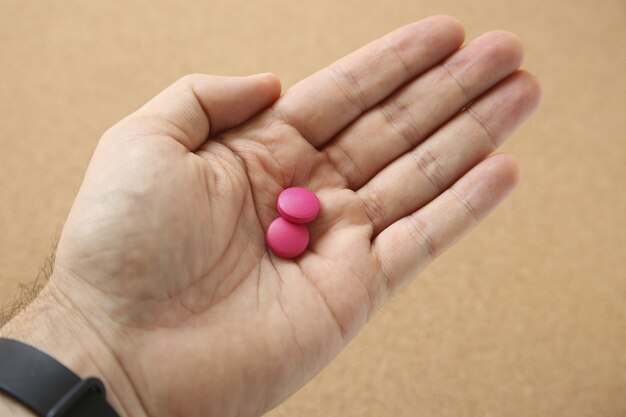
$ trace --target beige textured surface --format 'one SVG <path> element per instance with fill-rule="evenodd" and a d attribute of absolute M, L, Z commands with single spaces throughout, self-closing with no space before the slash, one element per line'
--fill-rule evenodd
<path fill-rule="evenodd" d="M 626 416 L 626 83 L 626 2 L 622 0 L 505 0 L 464 1 L 458 0 L 302 1 L 61 1 L 0 0 L 0 275 L 0 301 L 7 300 L 18 282 L 31 281 L 44 261 L 74 197 L 90 155 L 102 131 L 179 76 L 192 71 L 231 75 L 273 70 L 287 86 L 360 45 L 400 25 L 436 13 L 454 14 L 466 24 L 468 40 L 489 29 L 505 28 L 520 34 L 527 46 L 526 67 L 537 74 L 544 85 L 544 103 L 537 116 L 504 147 L 519 156 L 524 176 L 520 187 L 497 213 L 461 244 L 441 258 L 383 310 L 326 371 L 270 415 L 274 417 L 353 416 L 537 416 Z"/>

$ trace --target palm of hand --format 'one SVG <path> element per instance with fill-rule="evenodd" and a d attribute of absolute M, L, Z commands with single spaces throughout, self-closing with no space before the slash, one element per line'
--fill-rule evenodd
<path fill-rule="evenodd" d="M 91 169 L 103 183 L 94 187 L 93 201 L 115 200 L 106 210 L 76 221 L 81 229 L 67 239 L 73 242 L 89 242 L 74 248 L 61 247 L 61 266 L 65 251 L 71 250 L 73 260 L 70 273 L 75 276 L 90 276 L 89 284 L 116 300 L 112 316 L 121 326 L 149 330 L 134 342 L 148 345 L 135 353 L 136 366 L 146 365 L 141 374 L 147 381 L 161 374 L 192 374 L 200 362 L 230 360 L 228 374 L 234 385 L 252 371 L 260 381 L 277 378 L 287 367 L 301 369 L 296 381 L 290 374 L 285 382 L 303 384 L 334 356 L 364 322 L 382 295 L 383 280 L 373 285 L 381 270 L 369 246 L 373 228 L 358 196 L 350 190 L 325 157 L 287 125 L 266 122 L 274 117 L 269 110 L 267 116 L 227 133 L 191 155 L 171 137 L 148 136 L 127 140 L 117 137 L 100 147 L 112 146 L 117 161 L 113 166 L 108 158 L 103 166 Z M 309 251 L 295 261 L 285 261 L 270 254 L 263 238 L 268 224 L 276 217 L 275 196 L 285 187 L 289 172 L 299 176 L 298 183 L 314 188 L 325 203 L 320 217 L 309 226 L 312 239 Z M 264 410 L 282 398 L 258 384 L 258 392 L 232 391 L 234 405 L 242 398 L 259 397 L 256 406 Z M 192 393 L 204 376 L 191 379 L 160 386 L 155 398 L 179 390 Z M 166 403 L 174 409 L 208 409 L 217 398 L 203 394 L 199 404 L 184 399 L 184 404 Z M 260 135 L 272 140 L 283 152 L 278 162 L 267 147 L 258 145 Z M 246 354 L 232 354 L 233 346 L 256 346 Z M 100 149 L 91 164 L 96 166 L 105 150 Z M 217 387 L 210 390 L 213 395 L 225 396 Z M 160 360 L 165 356 L 177 358 L 174 363 Z M 88 239 L 106 233 L 107 240 Z M 165 354 L 163 340 L 169 340 Z M 73 233 L 70 222 L 67 233 Z"/>
<path fill-rule="evenodd" d="M 206 415 L 258 415 L 280 402 L 327 364 L 391 294 L 491 208 L 512 187 L 510 159 L 487 163 L 456 190 L 447 188 L 489 152 L 485 149 L 466 161 L 430 163 L 422 157 L 410 166 L 425 184 L 440 183 L 440 190 L 418 191 L 420 202 L 403 200 L 393 182 L 404 181 L 392 171 L 368 189 L 367 184 L 406 151 L 398 151 L 394 158 L 375 158 L 384 152 L 373 145 L 374 155 L 363 157 L 358 145 L 346 151 L 346 146 L 360 139 L 358 129 L 342 130 L 348 120 L 330 121 L 340 127 L 319 141 L 320 133 L 294 116 L 303 109 L 299 97 L 322 85 L 329 70 L 297 87 L 252 120 L 192 147 L 184 124 L 190 111 L 184 109 L 182 120 L 168 121 L 151 107 L 107 132 L 96 151 L 60 242 L 57 260 L 57 279 L 73 302 L 99 304 L 106 314 L 91 319 L 95 328 L 112 329 L 102 338 L 125 342 L 114 348 L 148 415 Z M 282 188 L 302 185 L 316 192 L 322 204 L 320 217 L 309 225 L 312 240 L 306 253 L 295 260 L 282 260 L 267 251 L 263 232 L 277 215 L 275 201 Z M 357 95 L 339 87 L 334 109 L 356 107 L 354 96 L 366 104 L 349 119 L 376 131 L 390 125 L 397 136 L 407 136 L 384 108 L 382 120 L 363 112 L 386 96 L 368 98 L 367 88 L 359 85 L 359 70 L 366 62 L 360 57 L 360 67 L 349 68 L 348 85 L 360 91 Z M 536 86 L 530 78 L 517 76 L 494 97 L 518 94 L 515 119 L 519 121 L 536 106 Z M 516 68 L 510 37 L 508 62 L 499 64 L 502 78 Z M 475 196 L 463 192 L 484 179 L 488 185 Z M 440 38 L 453 38 L 449 21 L 440 23 Z M 448 40 L 447 54 L 453 51 L 458 40 Z M 425 205 L 440 194 L 449 200 Z M 317 109 L 333 100 L 320 98 Z M 511 119 L 513 109 L 497 117 Z M 400 158 L 397 173 L 407 171 Z M 372 191 L 388 187 L 389 195 Z M 451 116 L 440 110 L 442 122 Z M 338 85 L 336 68 L 331 82 Z M 388 99 L 393 103 L 401 100 L 401 95 Z M 496 172 L 505 177 L 488 180 Z M 430 230 L 423 225 L 426 221 L 435 224 Z M 425 144 L 428 135 L 414 140 Z M 483 81 L 483 90 L 495 83 Z M 467 101 L 467 86 L 461 94 Z M 443 93 L 441 100 L 453 101 Z"/>

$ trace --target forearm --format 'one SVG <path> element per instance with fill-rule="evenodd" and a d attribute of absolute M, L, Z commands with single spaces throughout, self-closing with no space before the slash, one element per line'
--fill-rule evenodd
<path fill-rule="evenodd" d="M 143 413 L 137 411 L 141 407 L 135 407 L 132 397 L 117 397 L 133 391 L 127 388 L 128 383 L 118 362 L 109 349 L 94 332 L 77 311 L 52 288 L 46 286 L 35 300 L 0 329 L 0 337 L 15 339 L 39 349 L 56 359 L 81 377 L 94 376 L 103 380 L 107 389 L 107 397 L 109 401 L 122 417 L 146 417 Z M 20 404 L 5 395 L 0 397 L 0 416 L 31 416 L 35 415 Z"/>

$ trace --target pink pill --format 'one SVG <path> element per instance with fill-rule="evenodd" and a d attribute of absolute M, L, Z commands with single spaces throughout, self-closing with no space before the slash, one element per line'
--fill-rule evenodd
<path fill-rule="evenodd" d="M 320 210 L 320 202 L 314 193 L 305 188 L 299 187 L 292 187 L 284 190 L 279 194 L 277 202 L 277 208 L 282 217 L 291 222 L 298 223 L 309 223 L 317 217 Z"/>
<path fill-rule="evenodd" d="M 274 220 L 269 226 L 266 233 L 266 241 L 271 250 L 277 255 L 283 258 L 289 259 L 297 257 L 306 250 L 309 240 L 309 233 L 307 227 L 303 224 L 299 224 L 290 222 L 281 217 Z"/>

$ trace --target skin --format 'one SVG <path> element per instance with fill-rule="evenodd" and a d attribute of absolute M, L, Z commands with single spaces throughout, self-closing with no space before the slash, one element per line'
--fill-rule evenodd
<path fill-rule="evenodd" d="M 501 31 L 487 33 L 460 49 L 464 30 L 454 18 L 437 16 L 402 27 L 302 81 L 281 96 L 279 80 L 271 73 L 242 78 L 195 75 L 182 78 L 104 134 L 98 145 L 61 236 L 53 276 L 38 298 L 1 330 L 3 336 L 24 340 L 55 356 L 83 376 L 96 375 L 106 381 L 109 399 L 122 416 L 258 416 L 280 403 L 327 365 L 389 297 L 480 221 L 512 190 L 518 180 L 518 165 L 510 155 L 489 156 L 538 106 L 541 91 L 535 77 L 521 70 L 522 46 L 517 36 Z M 312 240 L 306 253 L 293 260 L 283 260 L 267 250 L 263 233 L 277 214 L 275 203 L 281 189 L 301 185 L 315 191 L 321 202 L 320 217 L 308 225 Z M 6 415 L 28 415 L 24 409 L 5 399 Z"/>

